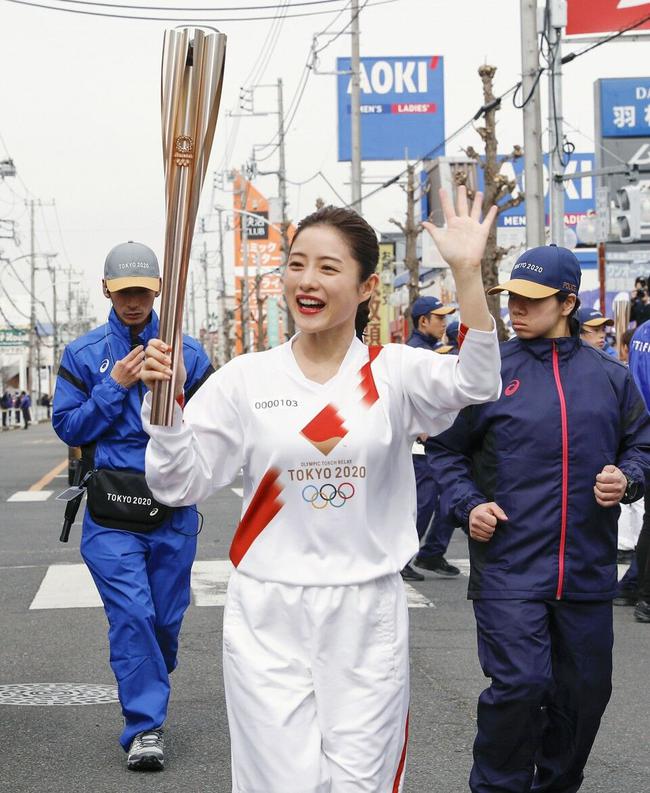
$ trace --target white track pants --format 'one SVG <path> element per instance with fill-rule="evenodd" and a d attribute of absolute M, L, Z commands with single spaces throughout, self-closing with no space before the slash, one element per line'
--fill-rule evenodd
<path fill-rule="evenodd" d="M 405 760 L 409 692 L 408 613 L 404 587 L 399 573 L 359 585 L 306 587 L 260 582 L 235 571 L 230 579 L 224 617 L 224 677 L 232 752 L 233 793 L 399 793 L 402 789 Z"/>

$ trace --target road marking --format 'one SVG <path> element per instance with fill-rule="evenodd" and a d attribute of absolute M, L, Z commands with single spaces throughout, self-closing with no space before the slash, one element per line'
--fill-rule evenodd
<path fill-rule="evenodd" d="M 46 486 L 68 466 L 68 459 L 65 459 L 47 473 L 29 488 L 30 491 L 40 491 Z"/>
<path fill-rule="evenodd" d="M 54 491 L 37 490 L 39 491 L 27 490 L 29 491 L 18 491 L 12 495 L 6 500 L 9 502 L 30 502 L 45 501 L 52 495 Z"/>
<path fill-rule="evenodd" d="M 231 487 L 231 491 L 236 495 L 241 498 L 243 498 L 243 488 L 233 487 Z"/>
<path fill-rule="evenodd" d="M 101 607 L 101 600 L 89 571 L 84 564 L 62 564 L 49 566 L 38 590 L 30 605 L 30 610 L 64 609 L 75 608 L 94 608 Z M 196 560 L 192 568 L 191 583 L 192 603 L 198 607 L 224 607 L 228 581 L 233 568 L 231 560 Z M 433 604 L 423 595 L 411 586 L 405 585 L 409 608 L 432 608 Z"/>

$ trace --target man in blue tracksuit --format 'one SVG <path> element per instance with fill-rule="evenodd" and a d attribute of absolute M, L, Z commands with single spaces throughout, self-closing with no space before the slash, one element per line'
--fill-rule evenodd
<path fill-rule="evenodd" d="M 495 402 L 462 410 L 451 428 L 430 443 L 442 486 L 444 505 L 470 533 L 470 595 L 476 616 L 479 660 L 491 684 L 479 697 L 471 786 L 472 793 L 574 793 L 580 788 L 586 763 L 611 691 L 612 651 L 612 599 L 616 593 L 618 504 L 634 501 L 643 494 L 646 473 L 650 468 L 650 418 L 628 370 L 616 359 L 580 341 L 578 324 L 574 319 L 581 273 L 578 261 L 571 251 L 551 245 L 526 251 L 514 265 L 511 280 L 492 290 L 509 292 L 509 316 L 517 337 L 502 345 L 502 396 Z"/>
<path fill-rule="evenodd" d="M 83 522 L 81 552 L 101 596 L 109 624 L 110 663 L 116 678 L 125 725 L 119 742 L 128 753 L 128 767 L 134 770 L 162 769 L 164 763 L 162 731 L 170 692 L 169 674 L 177 664 L 178 637 L 183 616 L 190 600 L 190 572 L 196 549 L 197 515 L 195 507 L 173 509 L 159 525 L 155 524 L 165 507 L 151 509 L 153 526 L 131 526 L 129 513 L 93 519 L 92 489 Z M 70 446 L 82 446 L 86 468 L 100 471 L 92 478 L 99 482 L 101 471 L 122 472 L 143 489 L 145 448 L 149 439 L 141 427 L 140 408 L 146 390 L 139 377 L 147 341 L 159 335 L 159 322 L 152 306 L 160 291 L 159 267 L 154 252 L 144 245 L 128 241 L 110 250 L 104 268 L 103 292 L 113 305 L 107 322 L 68 345 L 61 360 L 54 397 L 52 423 L 59 437 Z M 183 337 L 183 355 L 188 374 L 185 396 L 187 401 L 214 369 L 196 339 Z"/>
<path fill-rule="evenodd" d="M 413 331 L 406 344 L 412 347 L 444 352 L 450 351 L 441 341 L 446 331 L 445 316 L 455 312 L 455 307 L 445 305 L 435 296 L 423 296 L 416 299 L 411 308 Z M 416 526 L 420 540 L 431 534 L 429 529 L 439 507 L 439 492 L 433 470 L 427 460 L 424 443 L 426 435 L 413 444 L 413 461 L 415 473 L 417 494 L 417 507 Z M 428 553 L 417 556 L 415 562 L 422 561 L 422 566 L 441 577 L 456 577 L 460 571 L 445 560 L 443 554 L 449 540 L 439 554 L 434 547 L 435 555 Z M 424 581 L 424 576 L 407 563 L 401 574 L 405 581 Z"/>
<path fill-rule="evenodd" d="M 650 624 L 650 487 L 645 492 L 645 512 L 641 532 L 638 539 L 635 553 L 638 572 L 637 601 L 634 612 L 635 619 L 642 623 Z M 634 332 L 629 349 L 629 366 L 635 381 L 640 390 L 647 408 L 650 412 L 650 322 L 645 322 Z"/>

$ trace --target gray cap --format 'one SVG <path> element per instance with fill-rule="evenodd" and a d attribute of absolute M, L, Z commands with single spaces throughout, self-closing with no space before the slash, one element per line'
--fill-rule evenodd
<path fill-rule="evenodd" d="M 160 288 L 160 274 L 158 261 L 154 252 L 147 246 L 131 241 L 117 245 L 108 253 L 104 267 L 104 278 L 108 291 L 113 292 L 134 287 L 143 287 L 158 292 Z"/>

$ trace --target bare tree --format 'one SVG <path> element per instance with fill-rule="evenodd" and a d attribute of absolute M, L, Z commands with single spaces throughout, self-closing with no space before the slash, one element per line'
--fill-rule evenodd
<path fill-rule="evenodd" d="M 408 316 L 411 323 L 410 308 L 419 295 L 419 262 L 417 256 L 417 238 L 422 226 L 415 223 L 415 192 L 416 188 L 415 169 L 414 165 L 407 165 L 407 180 L 406 189 L 407 203 L 406 220 L 404 224 L 391 217 L 388 221 L 397 226 L 402 232 L 405 238 L 405 265 L 409 275 L 408 287 L 409 293 L 409 307 Z"/>
<path fill-rule="evenodd" d="M 503 162 L 519 159 L 524 153 L 520 145 L 515 145 L 510 154 L 501 157 L 497 155 L 498 141 L 496 135 L 496 113 L 501 105 L 493 93 L 493 81 L 497 68 L 489 65 L 481 65 L 478 70 L 483 86 L 485 126 L 475 129 L 486 146 L 484 159 L 471 145 L 464 150 L 467 156 L 476 161 L 484 173 L 483 211 L 484 215 L 493 204 L 498 204 L 500 214 L 522 203 L 525 197 L 522 191 L 516 196 L 511 195 L 517 186 L 515 179 L 510 179 L 500 172 Z M 498 284 L 499 262 L 510 250 L 497 245 L 497 225 L 495 222 L 490 229 L 482 262 L 482 276 L 486 290 Z M 499 338 L 505 340 L 508 336 L 500 314 L 500 295 L 487 296 L 489 309 L 497 324 Z M 466 184 L 467 174 L 461 171 L 456 174 L 456 183 Z M 467 190 L 471 198 L 473 191 Z"/>

